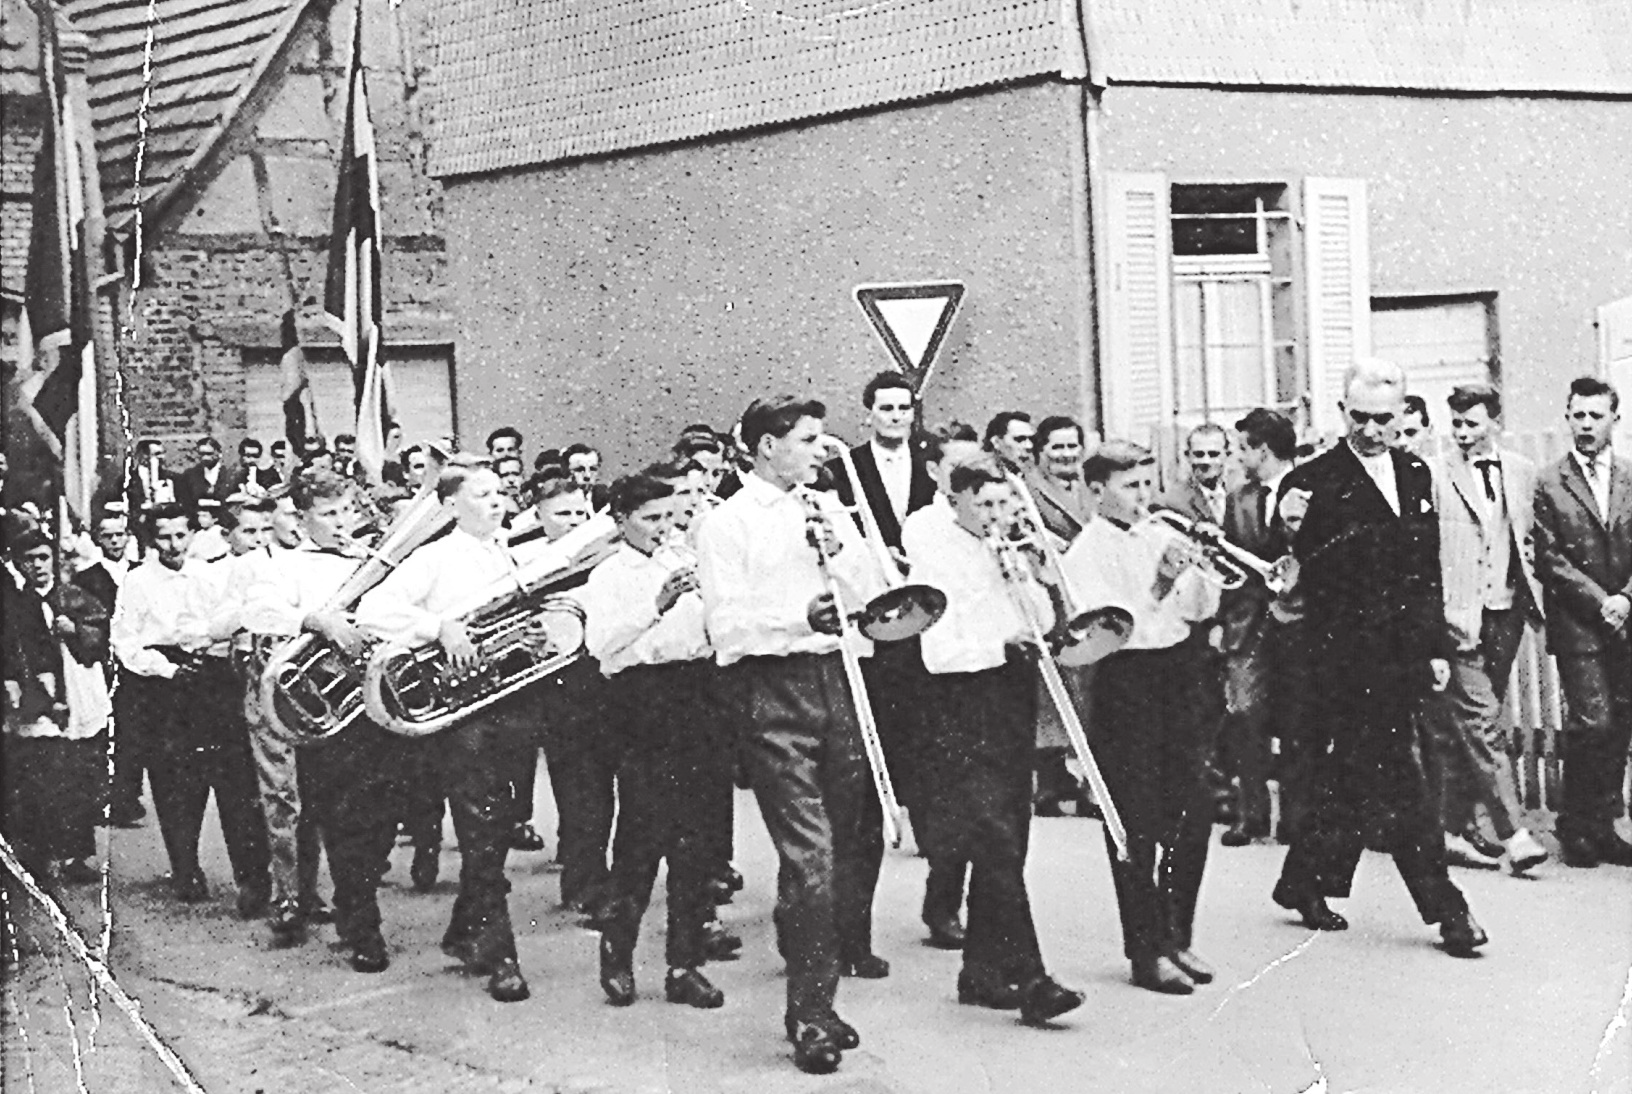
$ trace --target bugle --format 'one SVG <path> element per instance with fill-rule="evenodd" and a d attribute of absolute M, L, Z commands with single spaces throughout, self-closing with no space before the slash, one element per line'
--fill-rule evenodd
<path fill-rule="evenodd" d="M 1154 510 L 1147 519 L 1154 524 L 1162 525 L 1187 539 L 1200 550 L 1203 561 L 1197 565 L 1203 577 L 1223 590 L 1232 590 L 1240 587 L 1253 577 L 1261 579 L 1272 594 L 1279 595 L 1293 585 L 1296 579 L 1296 563 L 1293 556 L 1287 555 L 1273 563 L 1265 562 L 1252 553 L 1231 543 L 1219 536 L 1203 534 L 1192 519 L 1170 510 Z"/>
<path fill-rule="evenodd" d="M 362 702 L 371 719 L 388 731 L 411 737 L 425 736 L 451 728 L 536 682 L 557 673 L 583 655 L 584 610 L 566 594 L 612 551 L 618 532 L 610 516 L 601 515 L 573 531 L 507 578 L 491 585 L 451 613 L 464 623 L 478 655 L 475 667 L 466 672 L 453 667 L 439 641 L 415 647 L 386 642 L 374 650 L 363 673 Z"/>
<path fill-rule="evenodd" d="M 1115 805 L 1101 771 L 1091 752 L 1079 714 L 1063 680 L 1055 657 L 1051 652 L 1045 628 L 1025 586 L 1029 564 L 1022 551 L 1025 545 L 996 533 L 987 540 L 997 558 L 1011 597 L 1027 622 L 1032 640 L 1038 647 L 1038 666 L 1047 691 L 1064 726 L 1069 743 L 1098 804 L 1108 833 L 1120 860 L 1126 862 L 1129 856 L 1126 828 Z M 1131 634 L 1133 621 L 1127 610 L 1113 607 L 1099 610 L 1105 618 L 1118 620 L 1114 630 L 1122 636 L 1115 646 L 1119 649 Z"/>
<path fill-rule="evenodd" d="M 945 610 L 947 601 L 943 591 L 924 584 L 905 582 L 898 564 L 886 545 L 874 514 L 862 491 L 856 467 L 848 446 L 836 437 L 824 436 L 823 441 L 837 453 L 850 484 L 854 505 L 844 507 L 859 518 L 864 539 L 877 560 L 888 588 L 865 605 L 860 614 L 858 625 L 863 634 L 876 641 L 897 641 L 915 636 L 934 624 Z"/>
<path fill-rule="evenodd" d="M 840 622 L 840 652 L 865 753 L 872 775 L 883 818 L 884 834 L 892 847 L 899 847 L 902 838 L 901 809 L 894 789 L 855 643 L 858 627 L 845 602 L 838 580 L 831 570 L 826 541 L 827 518 L 813 492 L 801 489 L 798 494 L 806 509 L 810 541 L 817 554 L 819 568 L 826 590 L 833 600 Z M 946 606 L 942 593 L 941 610 Z"/>
<path fill-rule="evenodd" d="M 311 742 L 330 738 L 354 722 L 363 712 L 362 688 L 364 663 L 348 656 L 325 637 L 307 633 L 287 640 L 271 652 L 260 679 L 262 709 L 275 731 L 288 741 Z M 349 611 L 413 550 L 436 536 L 453 522 L 452 512 L 436 497 L 434 489 L 422 490 L 320 611 L 327 613 Z"/>
<path fill-rule="evenodd" d="M 1069 667 L 1080 667 L 1094 663 L 1121 646 L 1131 634 L 1131 616 L 1124 623 L 1122 610 L 1087 612 L 1079 610 L 1081 602 L 1065 571 L 1052 533 L 1048 531 L 1034 497 L 1023 477 L 1011 471 L 1006 472 L 1010 485 L 1021 505 L 1025 523 L 1010 540 L 1018 546 L 1035 545 L 1060 579 L 1059 591 L 1066 622 L 1062 629 L 1063 641 L 1056 655 L 1058 662 Z"/>

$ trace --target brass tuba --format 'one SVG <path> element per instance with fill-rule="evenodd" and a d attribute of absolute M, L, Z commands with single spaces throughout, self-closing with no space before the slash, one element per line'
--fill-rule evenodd
<path fill-rule="evenodd" d="M 314 634 L 303 634 L 281 644 L 270 656 L 260 679 L 262 710 L 276 732 L 286 740 L 304 744 L 332 737 L 351 724 L 363 711 L 362 692 L 363 664 L 353 661 L 326 639 Z M 439 501 L 433 489 L 427 489 L 389 526 L 378 544 L 325 604 L 322 611 L 350 611 L 364 595 L 385 578 L 409 553 L 447 528 L 453 520 L 451 511 Z"/>
<path fill-rule="evenodd" d="M 619 533 L 612 518 L 602 513 L 539 552 L 537 557 L 520 565 L 514 575 L 493 584 L 455 613 L 465 624 L 479 657 L 475 669 L 465 674 L 453 669 L 440 642 L 412 648 L 390 642 L 375 648 L 364 673 L 361 700 L 371 719 L 387 730 L 410 737 L 424 736 L 447 729 L 568 666 L 583 654 L 585 611 L 566 592 L 582 584 L 589 572 L 614 550 Z"/>

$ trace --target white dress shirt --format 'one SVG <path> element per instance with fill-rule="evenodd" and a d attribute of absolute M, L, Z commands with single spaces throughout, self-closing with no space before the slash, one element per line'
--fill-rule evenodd
<path fill-rule="evenodd" d="M 1396 475 L 1391 451 L 1386 450 L 1377 456 L 1364 456 L 1354 452 L 1361 465 L 1372 479 L 1394 513 L 1398 516 L 1401 510 Z"/>
<path fill-rule="evenodd" d="M 1197 488 L 1212 514 L 1213 523 L 1222 525 L 1224 521 L 1228 496 L 1228 491 L 1221 481 L 1211 488 L 1203 487 L 1198 484 Z"/>
<path fill-rule="evenodd" d="M 905 518 L 910 499 L 912 471 L 912 457 L 909 445 L 904 442 L 893 449 L 882 446 L 875 440 L 869 442 L 882 483 L 898 523 Z M 855 492 L 859 503 L 865 503 L 859 484 L 855 484 Z"/>
<path fill-rule="evenodd" d="M 448 535 L 417 548 L 388 576 L 362 598 L 356 613 L 358 624 L 376 637 L 414 648 L 438 640 L 443 622 L 459 619 L 483 599 L 502 592 L 502 583 L 515 583 L 520 570 L 510 552 L 497 538 L 479 539 L 456 526 Z"/>
<path fill-rule="evenodd" d="M 155 552 L 147 561 L 129 572 L 118 596 L 110 627 L 110 644 L 114 654 L 127 670 L 140 675 L 170 679 L 176 674 L 177 666 L 161 653 L 150 647 L 186 644 L 187 635 L 181 625 L 191 587 L 200 577 L 201 562 L 186 558 L 178 571 L 163 566 Z"/>
<path fill-rule="evenodd" d="M 261 571 L 270 566 L 270 556 L 266 550 L 258 550 L 239 556 L 229 555 L 199 565 L 198 578 L 188 588 L 187 602 L 177 624 L 189 645 L 202 645 L 211 656 L 230 655 L 233 638 L 245 629 L 244 614 L 248 592 L 255 584 Z"/>
<path fill-rule="evenodd" d="M 220 526 L 216 525 L 199 531 L 193 538 L 187 550 L 187 556 L 209 563 L 230 555 L 230 547 Z"/>
<path fill-rule="evenodd" d="M 604 676 L 611 677 L 632 666 L 699 660 L 711 654 L 704 624 L 704 610 L 701 595 L 695 591 L 684 593 L 668 611 L 659 615 L 656 603 L 659 591 L 674 569 L 664 561 L 669 554 L 660 551 L 655 559 L 625 544 L 592 571 L 579 599 L 586 612 L 586 649 L 599 663 Z"/>
<path fill-rule="evenodd" d="M 1078 612 L 1116 605 L 1129 611 L 1134 616 L 1134 629 L 1125 649 L 1165 649 L 1183 642 L 1190 635 L 1191 623 L 1211 618 L 1218 610 L 1219 590 L 1193 567 L 1180 574 L 1164 599 L 1157 601 L 1154 592 L 1160 561 L 1172 540 L 1172 533 L 1154 525 L 1139 525 L 1125 529 L 1110 519 L 1096 519 L 1088 524 L 1061 557 L 1061 570 L 1080 603 L 1073 606 Z"/>
<path fill-rule="evenodd" d="M 1610 448 L 1606 446 L 1591 460 L 1572 448 L 1571 455 L 1586 478 L 1594 499 L 1601 520 L 1607 523 L 1609 515 L 1612 472 L 1612 458 Z"/>
<path fill-rule="evenodd" d="M 907 518 L 902 531 L 903 549 L 911 562 L 913 579 L 944 591 L 948 604 L 942 616 L 921 635 L 922 660 L 927 671 L 933 674 L 976 672 L 1000 667 L 1006 662 L 1008 642 L 1032 638 L 1032 630 L 1016 601 L 998 560 L 988 545 L 957 522 L 952 506 L 946 504 L 918 509 Z M 1053 626 L 1053 609 L 1047 590 L 1029 577 L 1025 585 L 1045 632 Z"/>
<path fill-rule="evenodd" d="M 257 568 L 253 581 L 246 592 L 242 615 L 243 626 L 251 635 L 292 636 L 301 634 L 307 616 L 324 608 L 344 583 L 361 565 L 361 560 L 333 550 L 323 550 L 309 544 L 292 549 L 274 547 L 266 564 Z"/>
<path fill-rule="evenodd" d="M 811 630 L 806 614 L 812 601 L 827 590 L 819 568 L 816 551 L 807 538 L 807 509 L 799 494 L 814 500 L 825 514 L 842 549 L 829 563 L 849 610 L 855 611 L 884 589 L 883 577 L 854 523 L 833 496 L 813 491 L 785 492 L 753 473 L 743 474 L 741 489 L 719 505 L 697 529 L 698 567 L 708 634 L 722 667 L 745 657 L 836 653 L 841 639 Z M 858 636 L 857 654 L 871 655 L 871 642 Z"/>

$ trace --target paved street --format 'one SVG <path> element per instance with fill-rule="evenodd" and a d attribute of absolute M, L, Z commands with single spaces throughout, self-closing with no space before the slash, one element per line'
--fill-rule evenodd
<path fill-rule="evenodd" d="M 408 848 L 399 848 L 382 900 L 394 964 L 378 977 L 351 973 L 327 930 L 299 950 L 269 951 L 264 928 L 233 917 L 224 853 L 213 827 L 206 835 L 206 866 L 219 898 L 195 909 L 172 904 L 160 881 L 164 862 L 155 825 L 113 833 L 112 962 L 117 978 L 204 1090 L 285 1092 L 488 1091 L 973 1094 L 984 1091 L 1241 1092 L 1553 1093 L 1631 1091 L 1632 869 L 1543 867 L 1534 881 L 1463 870 L 1456 873 L 1493 942 L 1480 960 L 1454 960 L 1435 950 L 1386 860 L 1368 854 L 1353 898 L 1340 906 L 1355 926 L 1343 935 L 1312 935 L 1267 900 L 1283 851 L 1272 846 L 1214 850 L 1203 894 L 1197 948 L 1222 969 L 1219 982 L 1188 999 L 1164 998 L 1127 985 L 1099 825 L 1070 818 L 1036 821 L 1030 875 L 1045 954 L 1058 979 L 1088 992 L 1088 1004 L 1049 1031 L 1018 1027 L 1011 1016 L 955 1004 L 956 956 L 923 947 L 916 915 L 924 864 L 900 851 L 888 857 L 878 903 L 877 949 L 895 965 L 888 981 L 844 983 L 838 1006 L 864 1037 L 836 1077 L 798 1074 L 780 1038 L 783 984 L 769 936 L 773 854 L 750 798 L 739 798 L 739 859 L 749 887 L 724 914 L 747 939 L 743 959 L 708 970 L 729 998 L 724 1011 L 698 1012 L 661 1001 L 661 904 L 653 906 L 638 960 L 641 1000 L 628 1011 L 607 1006 L 595 981 L 595 938 L 554 909 L 557 883 L 546 854 L 512 856 L 513 907 L 533 1000 L 498 1006 L 436 950 L 459 860 L 446 852 L 438 891 L 419 896 L 407 885 Z M 71 957 L 59 956 L 44 916 L 24 910 L 21 968 L 8 969 L 4 1091 L 105 1093 L 183 1090 L 105 997 L 94 1007 Z M 96 887 L 70 890 L 69 913 L 95 940 L 102 924 Z M 541 831 L 554 830 L 541 780 Z"/>

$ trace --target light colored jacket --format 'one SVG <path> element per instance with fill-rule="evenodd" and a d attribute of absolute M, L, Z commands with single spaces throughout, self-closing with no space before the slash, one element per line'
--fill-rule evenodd
<path fill-rule="evenodd" d="M 1485 594 L 1480 579 L 1489 537 L 1495 532 L 1481 474 L 1458 450 L 1429 463 L 1433 471 L 1436 508 L 1439 514 L 1442 578 L 1445 613 L 1459 650 L 1466 651 L 1479 646 Z M 1514 610 L 1522 611 L 1531 623 L 1541 624 L 1542 593 L 1535 566 L 1534 527 L 1534 494 L 1538 468 L 1527 457 L 1499 447 L 1493 455 L 1500 461 L 1503 493 L 1512 542 L 1511 548 L 1521 576 L 1514 591 Z"/>

